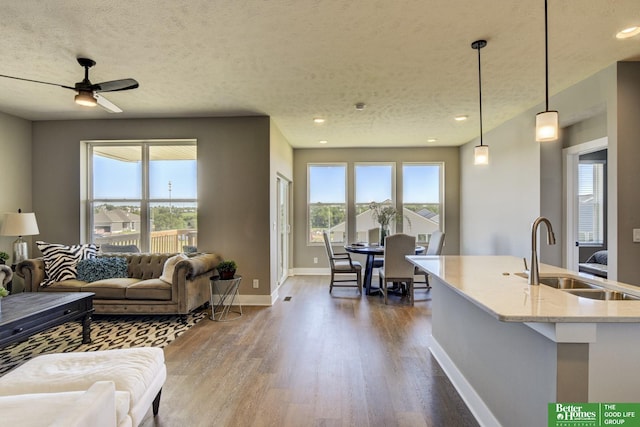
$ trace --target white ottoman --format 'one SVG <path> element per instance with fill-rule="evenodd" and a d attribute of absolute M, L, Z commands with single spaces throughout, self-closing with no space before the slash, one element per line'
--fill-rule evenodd
<path fill-rule="evenodd" d="M 158 413 L 161 390 L 166 378 L 166 367 L 164 363 L 164 354 L 161 348 L 145 347 L 136 348 L 87 352 L 50 354 L 39 356 L 27 362 L 0 378 L 0 396 L 34 393 L 46 393 L 88 390 L 96 381 L 114 381 L 116 392 L 128 392 L 130 401 L 129 412 L 133 427 L 138 426 L 151 406 L 155 417 Z"/>

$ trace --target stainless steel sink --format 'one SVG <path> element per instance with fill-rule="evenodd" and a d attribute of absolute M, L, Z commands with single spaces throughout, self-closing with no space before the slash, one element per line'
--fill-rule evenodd
<path fill-rule="evenodd" d="M 577 278 L 569 277 L 540 277 L 539 281 L 540 283 L 554 288 L 563 290 L 578 289 L 602 289 L 602 287 Z"/>
<path fill-rule="evenodd" d="M 604 289 L 563 289 L 567 292 L 580 297 L 598 300 L 640 300 L 640 297 L 622 292 Z"/>

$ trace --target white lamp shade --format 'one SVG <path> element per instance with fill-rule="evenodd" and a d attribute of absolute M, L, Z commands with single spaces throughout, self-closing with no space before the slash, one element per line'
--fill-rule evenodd
<path fill-rule="evenodd" d="M 536 142 L 546 142 L 558 140 L 558 111 L 547 111 L 536 114 Z"/>
<path fill-rule="evenodd" d="M 474 164 L 477 165 L 488 165 L 489 163 L 489 146 L 487 145 L 480 145 L 475 147 L 474 152 Z"/>
<path fill-rule="evenodd" d="M 7 213 L 2 224 L 2 229 L 0 230 L 0 234 L 6 236 L 27 236 L 40 234 L 34 213 Z"/>

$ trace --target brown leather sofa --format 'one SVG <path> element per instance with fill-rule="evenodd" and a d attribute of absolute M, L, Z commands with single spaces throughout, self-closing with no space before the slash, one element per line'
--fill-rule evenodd
<path fill-rule="evenodd" d="M 222 258 L 216 254 L 196 254 L 176 264 L 171 284 L 159 279 L 162 274 L 165 261 L 175 254 L 163 254 L 133 253 L 131 254 L 105 254 L 100 256 L 118 256 L 127 258 L 127 278 L 119 278 L 105 279 L 94 282 L 86 282 L 74 279 L 55 282 L 46 287 L 40 286 L 46 275 L 42 258 L 29 259 L 17 264 L 16 274 L 24 279 L 24 292 L 75 292 L 79 291 L 95 293 L 94 300 L 95 314 L 186 314 L 209 301 L 210 278 Z"/>

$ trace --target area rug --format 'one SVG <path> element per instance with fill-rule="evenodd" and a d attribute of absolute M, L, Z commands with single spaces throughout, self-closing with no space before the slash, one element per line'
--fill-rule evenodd
<path fill-rule="evenodd" d="M 208 315 L 208 310 L 201 309 L 190 313 L 184 321 L 178 315 L 143 315 L 139 316 L 127 315 L 94 315 L 91 327 L 91 334 L 92 342 L 88 344 L 82 344 L 82 327 L 80 321 L 72 321 L 31 336 L 28 340 L 0 348 L 0 376 L 17 366 L 40 354 L 80 351 L 91 351 L 149 346 L 156 347 L 164 347 Z"/>

